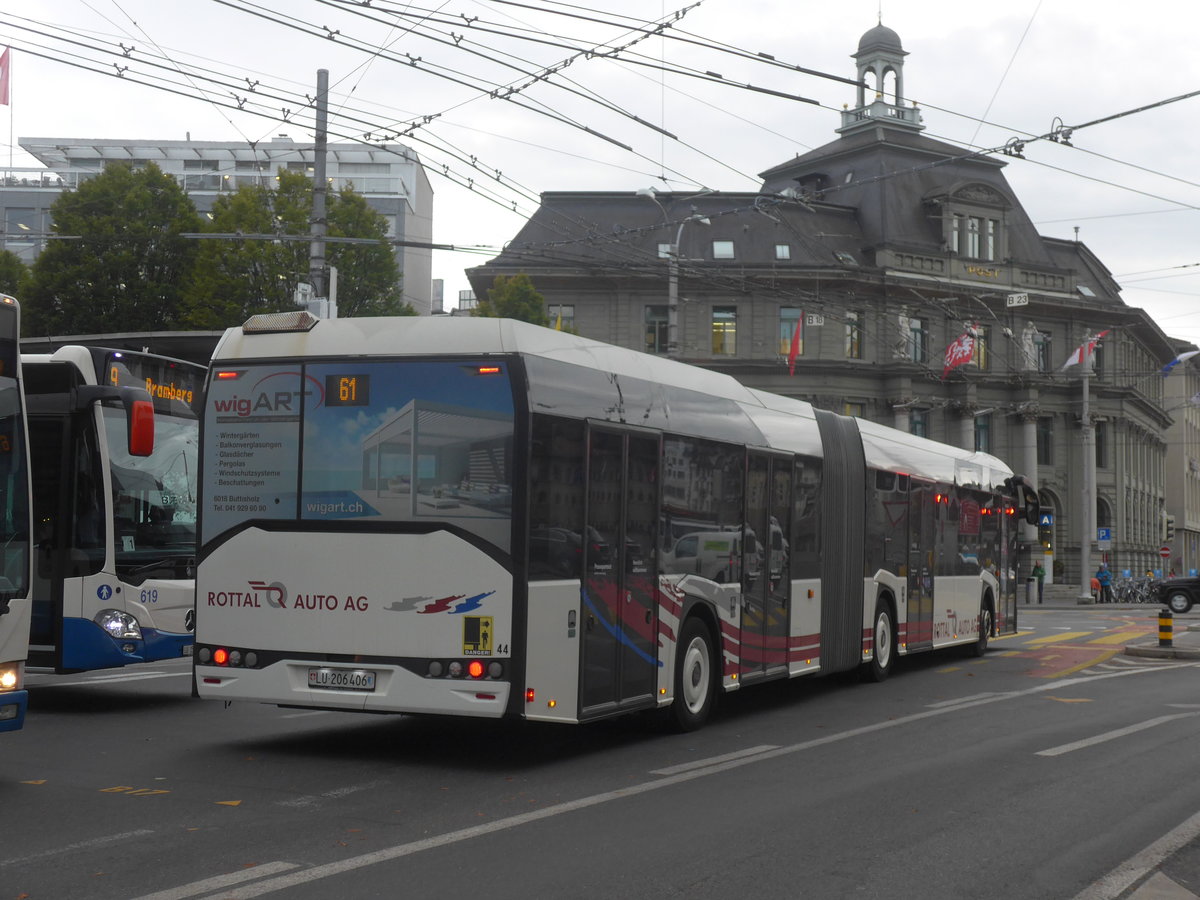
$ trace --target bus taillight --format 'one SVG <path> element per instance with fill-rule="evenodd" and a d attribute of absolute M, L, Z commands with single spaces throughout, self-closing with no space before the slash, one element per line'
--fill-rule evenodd
<path fill-rule="evenodd" d="M 484 674 L 484 664 L 478 659 L 472 660 L 468 663 L 467 670 L 469 677 L 477 679 L 482 678 Z"/>
<path fill-rule="evenodd" d="M 220 381 L 224 381 L 237 380 L 243 372 L 235 370 L 218 370 L 213 374 L 214 379 Z"/>
<path fill-rule="evenodd" d="M 228 664 L 229 660 L 229 652 L 224 648 L 216 648 L 213 653 L 213 662 L 219 666 L 224 666 Z"/>

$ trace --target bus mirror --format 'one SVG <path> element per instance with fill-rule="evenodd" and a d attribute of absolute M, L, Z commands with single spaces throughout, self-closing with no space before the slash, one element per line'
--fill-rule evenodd
<path fill-rule="evenodd" d="M 148 457 L 153 454 L 155 433 L 154 411 L 152 401 L 148 399 L 135 399 L 127 405 L 128 419 L 128 451 L 131 456 L 140 457 Z"/>
<path fill-rule="evenodd" d="M 154 444 L 154 420 L 153 403 L 149 393 L 144 388 L 128 386 L 81 386 L 76 389 L 76 409 L 86 409 L 97 402 L 120 401 L 126 411 L 128 453 L 133 456 L 146 457 L 152 455 Z"/>

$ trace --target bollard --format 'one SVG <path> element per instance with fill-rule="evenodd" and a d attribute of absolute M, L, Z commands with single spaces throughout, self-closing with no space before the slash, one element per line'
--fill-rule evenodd
<path fill-rule="evenodd" d="M 1171 648 L 1173 645 L 1173 614 L 1170 608 L 1165 607 L 1160 611 L 1158 620 L 1159 634 L 1159 648 Z"/>

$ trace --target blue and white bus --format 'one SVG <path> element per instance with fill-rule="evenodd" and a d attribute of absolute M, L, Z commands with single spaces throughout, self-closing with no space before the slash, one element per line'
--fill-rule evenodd
<path fill-rule="evenodd" d="M 0 294 L 0 732 L 19 730 L 23 725 L 27 704 L 25 684 L 25 667 L 28 654 L 31 612 L 30 579 L 31 540 L 30 483 L 27 436 L 19 352 L 20 309 L 16 299 Z"/>
<path fill-rule="evenodd" d="M 1033 487 L 994 456 L 956 448 L 746 387 L 729 376 L 511 320 L 457 317 L 317 320 L 304 312 L 256 317 L 224 334 L 211 361 L 203 416 L 195 680 L 200 697 L 325 709 L 519 718 L 572 724 L 649 709 L 685 731 L 703 725 L 719 695 L 762 681 L 859 668 L 870 678 L 884 679 L 899 656 L 955 646 L 983 654 L 992 635 L 1016 630 L 1018 521 L 1037 513 Z"/>
<path fill-rule="evenodd" d="M 34 560 L 30 666 L 58 673 L 99 669 L 186 656 L 191 652 L 194 584 L 198 417 L 205 367 L 159 355 L 81 346 L 66 346 L 49 353 L 22 354 L 32 460 L 35 555 Z"/>

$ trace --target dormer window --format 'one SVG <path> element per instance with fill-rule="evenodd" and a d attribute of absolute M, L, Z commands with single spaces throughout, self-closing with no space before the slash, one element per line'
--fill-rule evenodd
<path fill-rule="evenodd" d="M 1004 212 L 1013 205 L 996 190 L 984 184 L 968 184 L 945 194 L 928 195 L 924 201 L 940 213 L 944 246 L 951 253 L 965 259 L 991 262 L 1003 259 L 1006 254 L 1004 248 Z"/>

